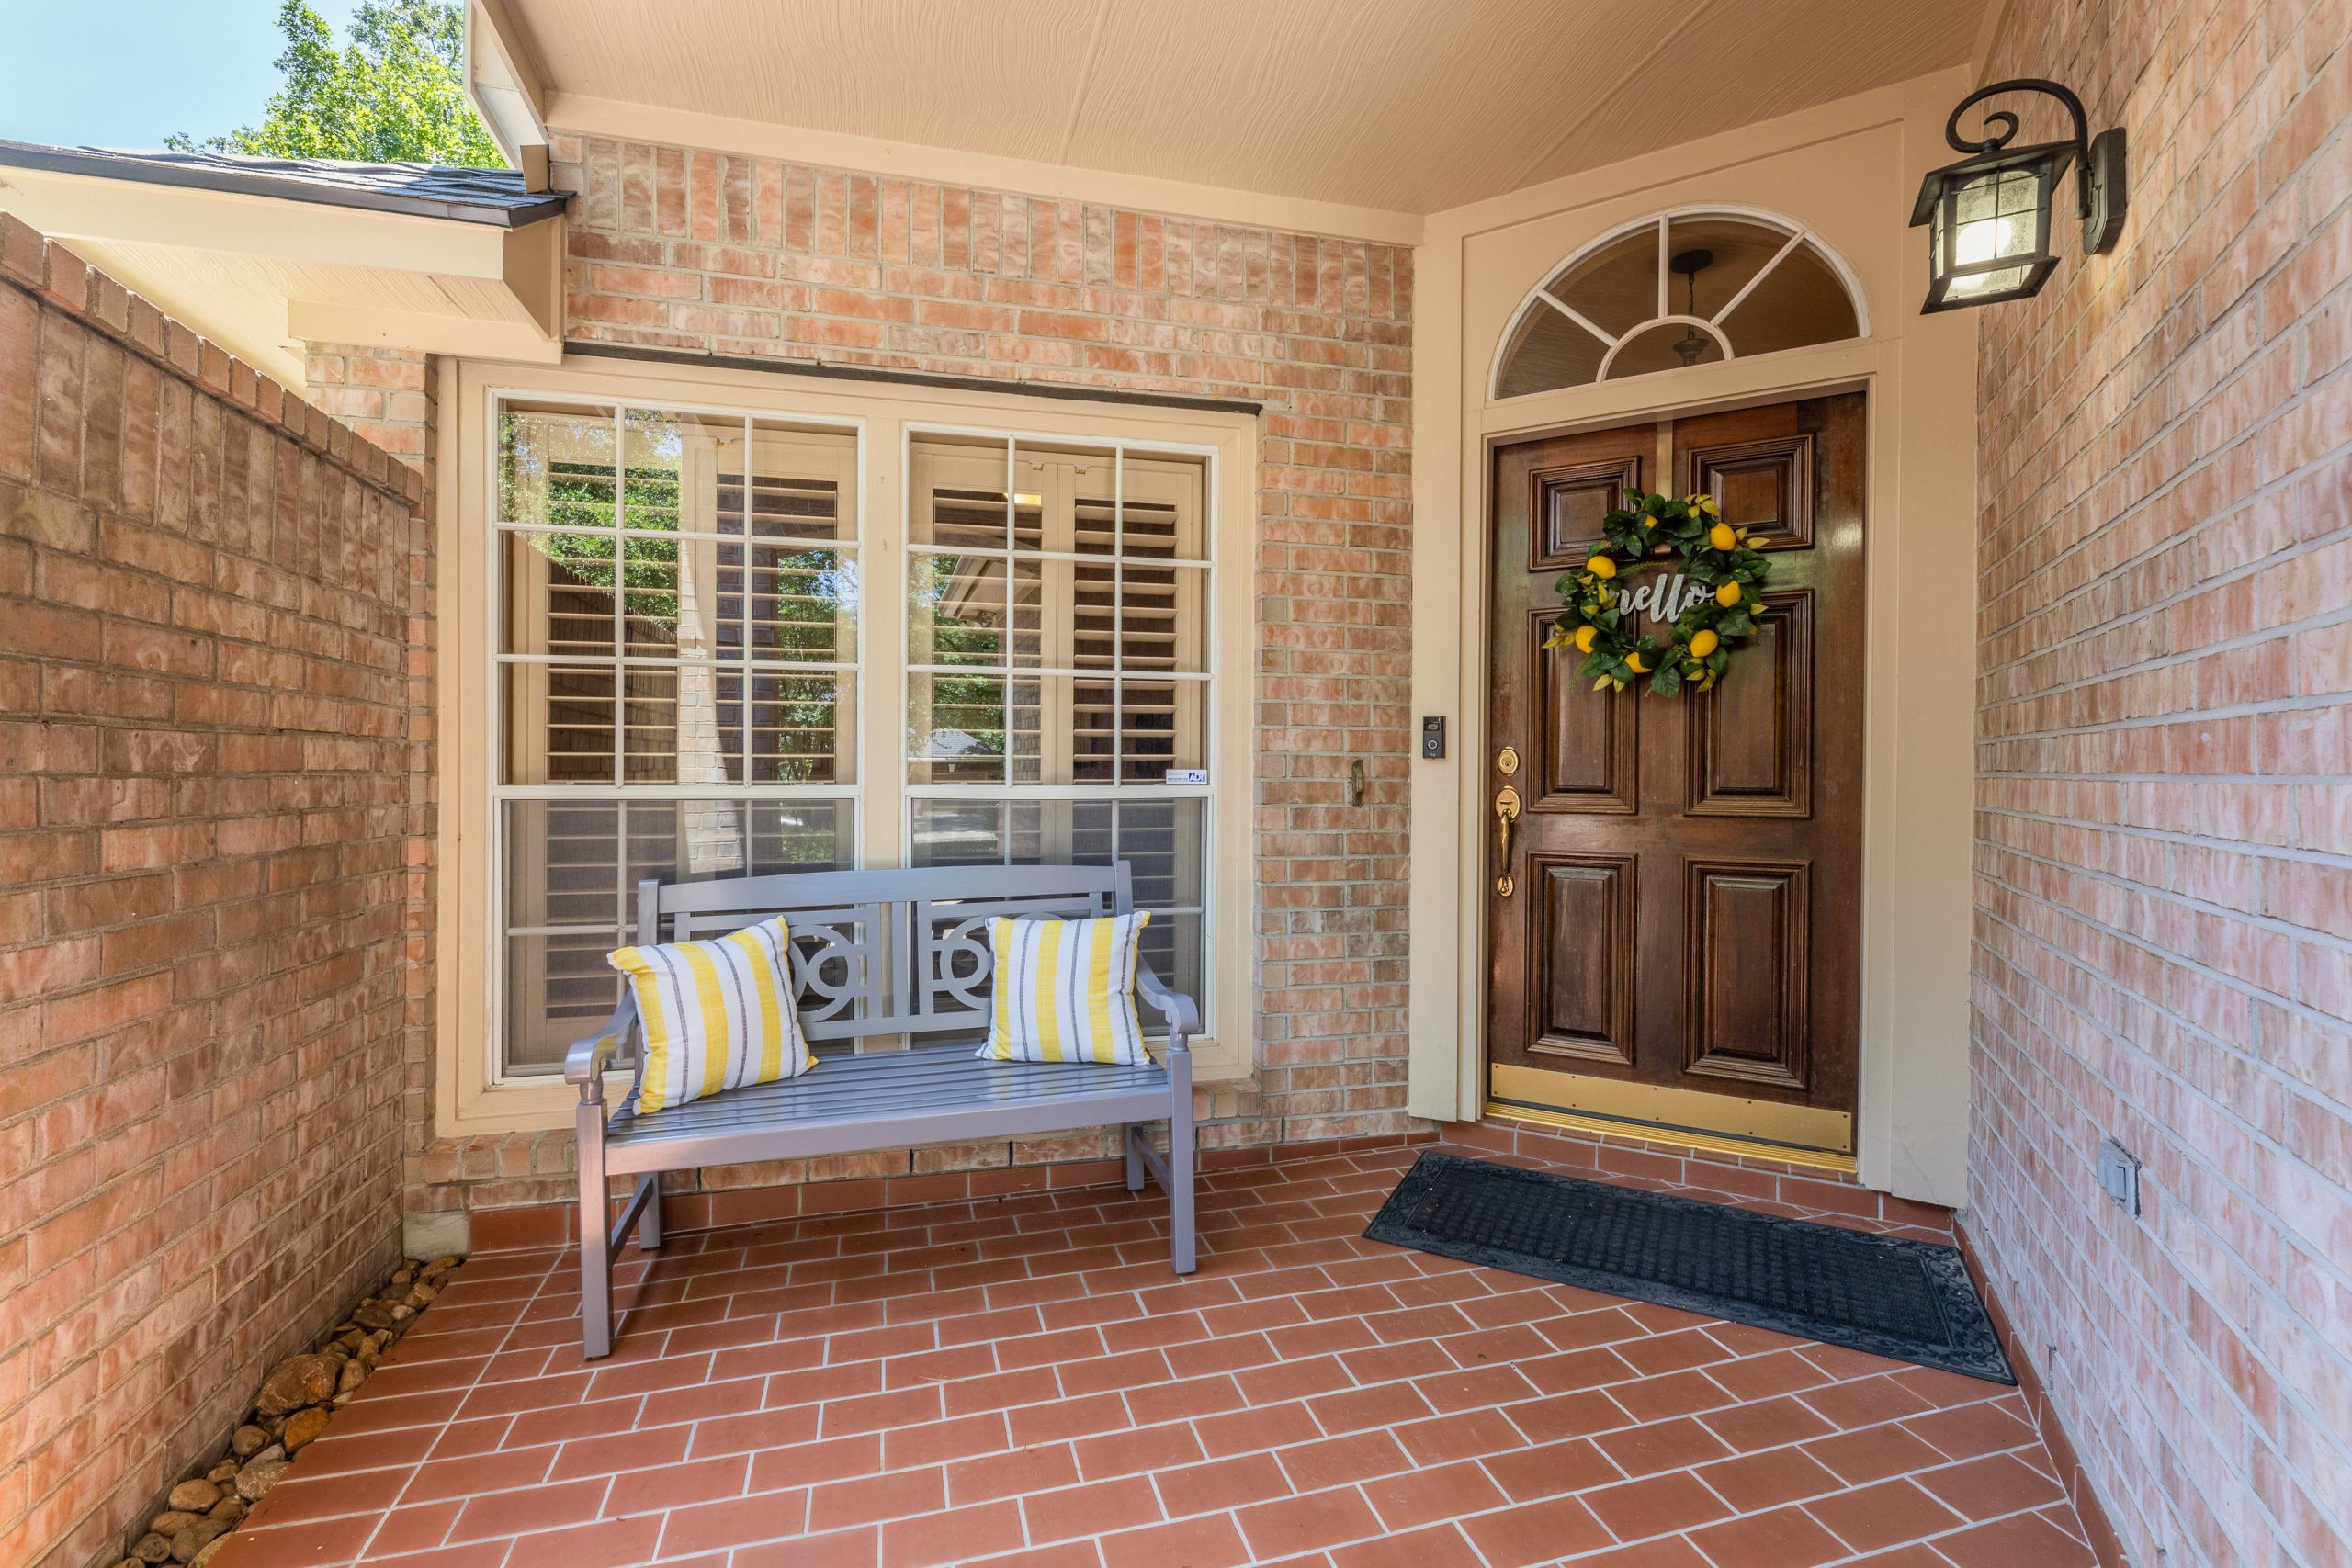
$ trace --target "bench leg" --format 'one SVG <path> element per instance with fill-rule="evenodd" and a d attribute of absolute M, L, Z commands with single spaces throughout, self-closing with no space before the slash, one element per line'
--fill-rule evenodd
<path fill-rule="evenodd" d="M 1195 1138 L 1189 1051 L 1179 1046 L 1168 1053 L 1172 1099 L 1168 1162 L 1170 1179 L 1171 1267 L 1178 1275 L 1189 1275 L 1196 1270 L 1194 1194 Z"/>
<path fill-rule="evenodd" d="M 650 1189 L 645 1195 L 638 1226 L 638 1244 L 641 1251 L 649 1252 L 659 1249 L 662 1240 L 662 1197 L 659 1173 L 653 1173 L 643 1179 Z"/>
<path fill-rule="evenodd" d="M 577 1145 L 580 1184 L 580 1253 L 582 1334 L 583 1358 L 593 1359 L 609 1356 L 612 1345 L 612 1281 L 609 1232 L 610 1212 L 605 1156 L 603 1108 L 600 1102 L 579 1107 Z"/>
<path fill-rule="evenodd" d="M 1136 1124 L 1127 1124 L 1124 1129 L 1124 1145 L 1125 1168 L 1125 1189 L 1131 1192 L 1142 1192 L 1146 1179 L 1144 1162 L 1141 1151 L 1142 1128 Z"/>

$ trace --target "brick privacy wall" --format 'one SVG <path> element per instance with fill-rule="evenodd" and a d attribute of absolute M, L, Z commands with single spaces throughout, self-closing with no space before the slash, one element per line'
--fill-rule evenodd
<path fill-rule="evenodd" d="M 422 482 L 420 513 L 412 523 L 406 664 L 409 792 L 404 893 L 406 960 L 401 1095 L 403 1190 L 413 1194 L 427 1181 L 427 1157 L 435 1141 L 435 926 L 438 889 L 438 778 L 432 750 L 437 738 L 437 588 L 433 526 L 438 499 L 436 366 L 432 355 L 389 346 L 307 343 L 305 375 L 308 399 L 419 474 Z"/>
<path fill-rule="evenodd" d="M 119 1559 L 125 1530 L 227 1432 L 270 1362 L 306 1343 L 398 1259 L 402 1057 L 423 1048 L 410 1018 L 413 792 L 431 780 L 431 742 L 412 743 L 408 660 L 422 481 L 398 462 L 12 220 L 0 215 L 0 1563 L 72 1565 Z"/>
<path fill-rule="evenodd" d="M 877 176 L 715 152 L 558 136 L 554 183 L 578 192 L 570 231 L 568 313 L 573 340 L 793 362 L 872 367 L 1000 381 L 1245 400 L 1261 403 L 1255 563 L 1258 613 L 1256 659 L 1257 1069 L 1253 1081 L 1202 1089 L 1203 1143 L 1213 1149 L 1403 1134 L 1413 1123 L 1403 1109 L 1407 782 L 1413 739 L 1408 711 L 1410 250 Z M 1069 1161 L 1058 1179 L 1107 1179 L 1113 1140 L 1086 1134 L 729 1168 L 680 1182 L 718 1195 L 685 1214 L 745 1220 L 800 1212 L 786 1185 L 833 1179 L 846 1185 L 810 1201 L 839 1207 L 902 1193 L 950 1197 L 1046 1180 L 1037 1164 Z M 431 1149 L 416 1206 L 486 1210 L 560 1202 L 569 1197 L 572 1155 L 569 1131 L 446 1141 Z M 1365 805 L 1347 804 L 1347 768 L 1361 756 L 1370 775 Z M 476 1224 L 477 1243 L 537 1234 Z"/>
<path fill-rule="evenodd" d="M 2132 136 L 2131 219 L 2116 253 L 2085 261 L 2069 231 L 2066 262 L 2041 298 L 1981 312 L 1978 791 L 1971 1233 L 2134 1564 L 2266 1568 L 2352 1562 L 2352 52 L 2346 0 L 2015 0 L 1985 77 L 2052 76 L 2080 90 L 2097 127 L 2121 122 Z M 2100 1134 L 2112 1134 L 2146 1162 L 2144 1212 L 2136 1221 L 2099 1193 L 2091 1163 Z M 2025 141 L 2055 136 L 2057 121 L 2038 110 Z"/>

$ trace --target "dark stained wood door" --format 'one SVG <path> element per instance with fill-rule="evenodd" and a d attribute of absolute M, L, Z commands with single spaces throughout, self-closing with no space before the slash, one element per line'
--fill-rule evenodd
<path fill-rule="evenodd" d="M 1489 746 L 1479 773 L 1489 858 L 1491 1091 L 1496 1099 L 1812 1147 L 1850 1149 L 1859 1022 L 1865 405 L 1859 392 L 1514 445 L 1495 454 Z M 1626 487 L 1711 491 L 1771 560 L 1762 620 L 1713 692 L 1666 699 L 1643 690 L 1598 694 L 1576 673 L 1579 654 L 1540 647 L 1560 614 L 1555 580 L 1586 559 L 1604 513 Z M 1503 851 L 1496 801 L 1513 790 L 1520 809 Z M 1673 570 L 1672 556 L 1627 578 Z"/>

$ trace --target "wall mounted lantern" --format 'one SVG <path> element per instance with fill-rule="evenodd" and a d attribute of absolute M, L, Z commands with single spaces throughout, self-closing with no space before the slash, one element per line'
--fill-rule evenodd
<path fill-rule="evenodd" d="M 2124 131 L 2118 127 L 2090 137 L 2085 107 L 2075 93 L 2053 81 L 2018 78 L 1987 85 L 1964 97 L 1947 120 L 1946 138 L 1952 149 L 1972 155 L 1928 175 L 1915 206 L 1910 226 L 1930 226 L 1930 286 L 1923 313 L 2030 297 L 2038 292 L 2058 264 L 2052 235 L 2052 206 L 2056 181 L 2077 162 L 2075 186 L 2085 253 L 2090 254 L 2110 251 L 2120 233 L 2126 205 Z M 1973 141 L 1960 135 L 1961 115 L 1989 96 L 2014 92 L 2039 92 L 2058 99 L 2072 115 L 2074 140 L 2012 149 L 2008 144 L 2020 126 L 2016 115 L 2002 109 L 1985 115 L 1985 137 Z"/>

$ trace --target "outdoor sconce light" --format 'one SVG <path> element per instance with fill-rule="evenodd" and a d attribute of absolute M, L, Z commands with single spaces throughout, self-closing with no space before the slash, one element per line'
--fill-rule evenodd
<path fill-rule="evenodd" d="M 2075 185 L 2085 253 L 2105 254 L 2120 236 L 2125 210 L 2125 134 L 2119 127 L 2091 137 L 2081 99 L 2062 85 L 2043 79 L 2016 79 L 1986 85 L 1963 98 L 1948 119 L 1945 137 L 1954 150 L 1973 155 L 1927 175 L 1909 223 L 1931 226 L 1930 285 L 1923 313 L 2031 297 L 2059 264 L 2052 238 L 2052 201 L 2058 178 L 2079 158 Z M 1984 138 L 1972 141 L 1959 134 L 1961 115 L 1988 96 L 2013 92 L 2039 92 L 2058 99 L 2072 115 L 2074 140 L 2010 149 L 2020 122 L 2006 109 L 1986 114 Z"/>

